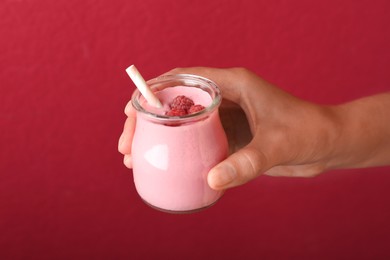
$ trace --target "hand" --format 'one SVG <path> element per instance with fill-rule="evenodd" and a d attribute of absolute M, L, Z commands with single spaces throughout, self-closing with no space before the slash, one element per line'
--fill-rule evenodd
<path fill-rule="evenodd" d="M 225 69 L 205 68 L 196 68 L 174 69 L 166 74 L 176 74 L 183 73 L 199 75 L 213 80 L 220 87 L 223 98 L 240 106 L 245 113 L 252 137 L 248 144 L 235 151 L 226 159 L 211 169 L 208 175 L 208 183 L 211 188 L 219 190 L 241 185 L 263 174 L 274 176 L 290 176 L 311 177 L 330 169 L 380 166 L 390 164 L 390 123 L 388 116 L 390 105 L 390 93 L 384 93 L 359 99 L 337 106 L 322 106 L 305 101 L 295 97 L 270 84 L 248 70 L 240 68 Z M 131 146 L 136 118 L 134 110 L 129 102 L 125 110 L 128 117 L 118 147 L 119 151 L 124 154 L 124 164 L 131 169 Z M 237 125 L 237 131 L 245 130 L 244 125 Z"/>
<path fill-rule="evenodd" d="M 246 115 L 253 138 L 246 146 L 233 153 L 225 160 L 213 168 L 208 174 L 208 184 L 214 189 L 225 189 L 243 184 L 255 178 L 263 173 L 275 176 L 313 176 L 320 173 L 326 169 L 326 159 L 333 126 L 326 108 L 300 100 L 273 86 L 246 69 L 237 68 L 229 69 L 197 68 L 189 68 L 185 69 L 175 69 L 166 74 L 176 74 L 183 73 L 199 75 L 210 79 L 217 83 L 221 90 L 223 98 L 238 104 L 242 108 Z M 126 120 L 123 133 L 119 141 L 118 149 L 124 156 L 124 163 L 128 168 L 132 168 L 131 155 L 131 146 L 136 119 L 135 111 L 130 101 L 125 108 L 125 112 L 128 117 Z"/>

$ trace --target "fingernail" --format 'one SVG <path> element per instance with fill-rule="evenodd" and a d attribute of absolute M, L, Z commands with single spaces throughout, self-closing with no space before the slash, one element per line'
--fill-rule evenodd
<path fill-rule="evenodd" d="M 214 169 L 212 171 L 210 174 L 210 178 L 211 186 L 218 188 L 222 188 L 226 186 L 236 179 L 237 175 L 236 171 L 231 165 L 225 164 L 221 164 L 223 165 L 218 166 Z"/>

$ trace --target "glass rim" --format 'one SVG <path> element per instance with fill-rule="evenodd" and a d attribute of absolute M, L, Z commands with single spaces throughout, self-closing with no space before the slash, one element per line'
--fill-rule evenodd
<path fill-rule="evenodd" d="M 183 80 L 182 85 L 178 84 L 173 86 L 167 86 L 169 87 L 180 86 L 191 87 L 191 85 L 186 84 L 185 80 L 199 83 L 197 86 L 201 85 L 202 87 L 206 87 L 212 90 L 213 96 L 211 96 L 212 100 L 211 104 L 201 111 L 195 113 L 182 116 L 170 116 L 158 114 L 145 110 L 139 102 L 139 98 L 142 96 L 140 92 L 136 87 L 132 95 L 131 102 L 136 111 L 141 113 L 146 116 L 152 119 L 165 122 L 177 122 L 184 123 L 187 121 L 191 121 L 202 118 L 208 115 L 217 108 L 221 103 L 222 99 L 220 90 L 216 83 L 211 80 L 201 76 L 190 74 L 169 74 L 157 77 L 147 81 L 148 84 L 152 91 L 156 90 L 159 91 L 168 87 L 165 87 L 160 89 L 155 85 L 166 83 L 173 80 Z"/>

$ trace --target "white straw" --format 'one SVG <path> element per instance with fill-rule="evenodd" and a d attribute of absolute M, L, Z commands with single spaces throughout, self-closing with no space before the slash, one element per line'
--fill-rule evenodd
<path fill-rule="evenodd" d="M 132 65 L 126 69 L 126 71 L 130 78 L 131 78 L 135 85 L 150 105 L 158 108 L 162 108 L 163 107 L 160 101 L 151 90 L 146 83 L 144 79 L 137 69 L 134 65 Z"/>

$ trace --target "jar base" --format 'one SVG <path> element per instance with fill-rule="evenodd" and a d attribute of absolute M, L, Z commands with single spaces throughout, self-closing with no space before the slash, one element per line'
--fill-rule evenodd
<path fill-rule="evenodd" d="M 150 207 L 154 209 L 165 213 L 176 214 L 187 214 L 196 213 L 204 210 L 211 207 L 218 202 L 218 201 L 222 196 L 217 199 L 217 200 L 212 203 L 208 205 L 203 207 L 190 210 L 178 211 L 174 210 L 170 210 L 157 207 L 151 204 L 145 200 L 141 198 L 144 203 Z"/>

